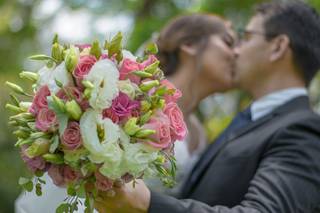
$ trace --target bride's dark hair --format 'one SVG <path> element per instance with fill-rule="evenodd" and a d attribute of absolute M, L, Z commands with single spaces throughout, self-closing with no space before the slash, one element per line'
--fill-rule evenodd
<path fill-rule="evenodd" d="M 218 16 L 209 14 L 194 14 L 190 15 L 180 16 L 174 19 L 165 26 L 160 33 L 158 38 L 156 42 L 158 46 L 159 51 L 157 56 L 161 63 L 161 67 L 167 77 L 175 73 L 177 68 L 179 64 L 179 59 L 178 55 L 180 46 L 184 44 L 199 44 L 198 48 L 200 52 L 206 45 L 210 36 L 214 34 L 219 34 L 221 35 L 226 34 L 227 29 L 225 25 L 226 21 L 222 18 Z"/>

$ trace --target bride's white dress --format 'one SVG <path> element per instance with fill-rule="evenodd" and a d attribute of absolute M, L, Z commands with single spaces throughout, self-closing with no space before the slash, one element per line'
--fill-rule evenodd
<path fill-rule="evenodd" d="M 21 193 L 19 197 L 17 199 L 15 203 L 15 213 L 55 213 L 56 208 L 60 205 L 67 196 L 66 189 L 55 186 L 51 180 L 51 179 L 46 173 L 43 178 L 46 182 L 42 189 L 43 195 L 39 197 L 34 193 L 36 192 L 29 192 Z M 79 203 L 78 208 L 78 213 L 83 213 L 85 208 L 81 205 Z"/>

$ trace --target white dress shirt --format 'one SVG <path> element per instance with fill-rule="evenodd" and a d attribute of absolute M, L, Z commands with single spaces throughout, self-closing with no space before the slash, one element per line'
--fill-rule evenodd
<path fill-rule="evenodd" d="M 307 89 L 303 87 L 296 87 L 294 88 L 290 88 L 282 90 L 277 91 L 266 95 L 253 102 L 250 109 L 251 111 L 251 115 L 252 121 L 254 121 L 266 115 L 272 111 L 276 108 L 284 104 L 297 97 L 302 96 L 307 96 L 308 94 Z"/>

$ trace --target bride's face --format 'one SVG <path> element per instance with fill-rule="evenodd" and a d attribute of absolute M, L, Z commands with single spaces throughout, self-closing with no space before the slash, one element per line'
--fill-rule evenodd
<path fill-rule="evenodd" d="M 200 59 L 201 71 L 198 76 L 198 82 L 199 86 L 204 86 L 208 87 L 209 92 L 223 92 L 227 90 L 232 88 L 232 76 L 235 58 L 233 47 L 235 38 L 233 33 L 230 28 L 227 34 L 221 35 L 212 35 L 210 36 L 206 46 L 202 53 Z"/>

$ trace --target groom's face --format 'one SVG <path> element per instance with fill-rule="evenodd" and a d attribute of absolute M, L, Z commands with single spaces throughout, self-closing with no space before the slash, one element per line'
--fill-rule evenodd
<path fill-rule="evenodd" d="M 268 71 L 269 46 L 269 42 L 265 39 L 264 20 L 266 18 L 261 15 L 255 15 L 250 21 L 246 27 L 241 33 L 239 45 L 235 48 L 235 52 L 237 57 L 236 62 L 236 67 L 234 73 L 233 78 L 235 85 L 250 92 L 250 90 L 254 88 L 255 85 L 259 84 L 260 79 L 264 77 L 264 73 Z"/>

